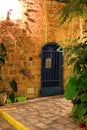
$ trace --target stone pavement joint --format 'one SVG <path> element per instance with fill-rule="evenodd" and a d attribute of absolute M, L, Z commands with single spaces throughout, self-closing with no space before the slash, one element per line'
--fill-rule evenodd
<path fill-rule="evenodd" d="M 71 117 L 70 119 L 70 113 L 72 108 L 72 104 L 71 102 L 66 100 L 63 95 L 58 96 L 42 97 L 39 98 L 33 99 L 31 99 L 27 100 L 27 101 L 15 103 L 13 104 L 6 104 L 5 106 L 1 107 L 1 109 L 0 113 L 2 113 L 1 115 L 13 125 L 14 124 L 14 127 L 18 130 L 64 130 L 80 130 L 80 129 L 77 124 L 76 125 Z M 81 130 L 83 130 L 82 128 Z M 12 123 L 13 121 L 13 124 Z"/>

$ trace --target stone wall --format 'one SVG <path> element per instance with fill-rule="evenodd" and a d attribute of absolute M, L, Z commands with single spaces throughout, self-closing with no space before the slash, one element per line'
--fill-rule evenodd
<path fill-rule="evenodd" d="M 58 25 L 60 21 L 58 19 L 59 17 L 58 16 L 54 17 L 53 17 L 56 12 L 59 12 L 57 11 L 61 9 L 61 7 L 62 7 L 66 4 L 59 2 L 52 1 L 54 2 L 50 1 L 45 2 L 48 4 L 46 4 L 47 12 L 47 25 L 48 23 L 47 28 L 48 26 L 47 31 L 48 39 L 46 40 L 51 41 L 56 41 L 58 43 L 62 44 L 63 47 L 67 46 L 68 44 L 69 46 L 69 43 L 65 43 L 66 39 L 70 39 L 75 38 L 76 34 L 78 37 L 80 33 L 79 32 L 80 26 L 79 22 L 79 18 L 75 19 L 69 24 L 66 22 L 60 27 L 58 27 Z"/>
<path fill-rule="evenodd" d="M 45 5 L 43 0 L 29 0 L 23 1 L 21 0 L 21 4 L 23 4 L 23 20 L 18 20 L 14 21 L 10 20 L 10 16 L 7 16 L 6 20 L 0 22 L 0 42 L 3 42 L 7 47 L 7 61 L 5 65 L 2 65 L 2 67 L 1 71 L 5 86 L 9 86 L 8 83 L 12 78 L 16 80 L 18 85 L 18 95 L 26 95 L 29 97 L 37 97 L 39 94 L 41 78 L 41 61 L 40 57 L 41 49 L 42 46 L 45 42 L 45 26 L 44 13 Z M 25 76 L 21 73 L 20 72 L 21 69 L 25 69 L 23 68 L 27 69 L 27 70 L 29 74 L 28 76 Z"/>
<path fill-rule="evenodd" d="M 15 79 L 17 81 L 18 87 L 18 95 L 26 95 L 30 98 L 39 96 L 39 93 L 41 85 L 41 60 L 40 56 L 42 47 L 47 42 L 56 42 L 62 46 L 63 47 L 67 46 L 68 44 L 64 43 L 67 38 L 71 38 L 79 32 L 79 20 L 73 21 L 70 25 L 64 24 L 62 27 L 58 28 L 57 27 L 58 22 L 57 18 L 53 18 L 54 13 L 64 5 L 63 3 L 53 1 L 39 0 L 22 0 L 20 1 L 23 6 L 23 19 L 21 20 L 12 21 L 8 18 L 4 21 L 0 21 L 0 42 L 3 42 L 7 47 L 7 60 L 6 64 L 2 66 L 2 75 L 4 82 L 5 86 L 9 86 L 8 83 L 11 79 Z M 29 75 L 28 76 L 24 76 L 20 71 L 22 69 L 27 69 L 27 71 Z M 66 66 L 65 69 L 64 77 L 65 81 L 68 75 L 68 70 Z"/>
<path fill-rule="evenodd" d="M 48 0 L 47 0 L 46 4 L 47 16 L 47 40 L 48 42 L 53 41 L 57 43 L 63 47 L 64 48 L 72 43 L 70 42 L 65 42 L 69 39 L 73 39 L 80 36 L 80 18 L 78 18 L 74 19 L 69 25 L 67 21 L 60 27 L 58 27 L 59 22 L 58 17 L 59 16 L 53 17 L 56 12 L 58 12 L 58 10 L 59 10 L 66 4 L 64 3 L 59 2 Z M 65 80 L 64 84 L 65 83 L 67 78 L 69 75 L 71 70 L 70 69 L 69 67 L 68 69 L 67 62 L 68 59 L 66 58 L 66 54 L 64 54 L 65 58 L 64 56 L 64 82 Z"/>

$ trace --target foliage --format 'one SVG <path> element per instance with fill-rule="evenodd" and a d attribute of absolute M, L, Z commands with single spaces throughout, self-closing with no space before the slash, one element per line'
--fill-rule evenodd
<path fill-rule="evenodd" d="M 7 52 L 5 44 L 1 43 L 0 44 L 0 61 L 1 63 L 5 63 L 6 57 L 6 52 Z"/>
<path fill-rule="evenodd" d="M 81 120 L 81 119 L 86 121 L 87 124 L 87 117 L 86 119 L 87 115 L 87 44 L 85 43 L 83 44 L 81 43 L 75 46 L 71 46 L 73 45 L 67 47 L 66 50 L 67 56 L 69 59 L 68 64 L 69 66 L 73 66 L 73 70 L 72 74 L 68 79 L 66 85 L 66 89 L 65 94 L 64 94 L 67 100 L 72 100 L 73 104 L 73 108 L 71 114 L 71 115 L 79 120 Z"/>
<path fill-rule="evenodd" d="M 21 68 L 19 72 L 23 74 L 25 76 L 29 76 L 29 70 L 26 68 Z"/>
<path fill-rule="evenodd" d="M 70 23 L 72 19 L 78 16 L 85 17 L 87 14 L 87 0 L 69 0 L 66 2 L 68 3 L 64 5 L 66 6 L 63 6 L 60 10 L 56 12 L 54 16 L 57 16 L 59 18 L 57 19 L 61 21 L 60 22 L 59 26 L 60 26 L 65 22 L 66 22 L 67 19 L 69 24 Z"/>
<path fill-rule="evenodd" d="M 13 89 L 9 93 L 7 89 L 4 85 L 3 87 L 0 89 L 0 93 L 6 92 L 8 94 L 11 101 L 14 102 L 14 99 L 15 99 L 15 94 L 18 90 L 16 81 L 13 78 L 12 81 L 9 82 L 11 89 Z M 0 43 L 0 62 L 5 64 L 5 61 L 6 61 L 6 56 L 7 56 L 7 49 L 4 43 Z M 3 82 L 2 76 L 0 75 L 0 81 Z M 0 66 L 0 72 L 1 72 L 1 66 Z M 1 64 L 2 65 L 2 64 Z"/>
<path fill-rule="evenodd" d="M 16 94 L 18 90 L 16 81 L 13 79 L 11 79 L 13 80 L 9 82 L 11 89 L 12 90 L 7 90 L 9 89 L 4 86 L 0 89 L 0 93 L 5 93 L 3 92 L 7 93 L 8 96 L 12 103 L 16 101 L 15 100 Z M 2 81 L 3 81 L 3 80 L 2 79 Z"/>
<path fill-rule="evenodd" d="M 15 94 L 18 90 L 16 81 L 15 81 L 13 78 L 11 82 L 9 82 L 12 89 L 12 91 L 10 91 L 9 96 L 9 97 L 13 104 L 14 101 L 15 103 Z"/>
<path fill-rule="evenodd" d="M 67 100 L 72 100 L 73 104 L 73 108 L 71 114 L 76 119 L 80 121 L 85 121 L 87 125 L 87 122 L 87 90 L 87 42 L 86 42 L 87 37 L 85 34 L 85 37 L 83 37 L 85 40 L 85 42 L 79 44 L 75 46 L 69 46 L 65 49 L 67 54 L 67 58 L 69 59 L 68 65 L 72 67 L 73 68 L 73 72 L 72 73 L 68 79 L 66 85 L 66 90 L 65 94 L 64 94 Z M 69 24 L 72 20 L 72 19 L 79 16 L 83 18 L 87 16 L 87 0 L 68 0 L 67 2 L 54 16 L 58 17 L 58 21 L 59 19 L 60 21 L 59 27 L 67 21 Z M 87 30 L 84 30 L 84 32 L 87 32 Z M 87 22 L 86 20 L 85 22 Z"/>
<path fill-rule="evenodd" d="M 3 81 L 1 73 L 2 69 L 1 71 L 1 65 L 4 64 L 5 64 L 6 60 L 7 51 L 6 46 L 4 43 L 0 43 L 0 64 L 1 62 L 0 67 L 0 82 L 4 82 Z M 7 91 L 7 89 L 4 85 L 3 88 L 0 88 L 0 93 L 6 93 Z M 2 97 L 2 99 L 3 99 L 3 98 Z"/>
<path fill-rule="evenodd" d="M 20 69 L 20 72 L 23 73 L 27 71 L 27 68 L 24 68 Z"/>
<path fill-rule="evenodd" d="M 17 84 L 15 80 L 13 78 L 11 82 L 10 80 L 10 85 L 13 91 L 16 92 L 18 91 Z"/>
<path fill-rule="evenodd" d="M 26 101 L 27 99 L 27 97 L 25 96 L 16 96 L 15 98 L 15 102 Z M 11 98 L 7 98 L 6 103 L 11 103 L 13 102 L 9 99 Z"/>
<path fill-rule="evenodd" d="M 66 51 L 67 55 L 66 53 L 67 57 L 68 58 L 69 58 L 68 66 L 69 65 L 73 64 L 74 65 L 73 72 L 75 74 L 79 74 L 77 75 L 84 73 L 85 73 L 84 70 L 86 71 L 87 67 L 87 44 L 84 43 L 84 44 L 81 43 L 75 46 L 71 46 L 73 45 L 67 47 L 65 51 Z"/>

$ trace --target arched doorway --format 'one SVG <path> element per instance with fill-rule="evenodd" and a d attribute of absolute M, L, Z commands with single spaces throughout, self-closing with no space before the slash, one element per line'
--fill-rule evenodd
<path fill-rule="evenodd" d="M 51 42 L 47 43 L 47 44 L 43 46 L 42 50 L 41 59 L 42 57 L 41 73 L 41 88 L 40 95 L 42 96 L 46 96 L 53 95 L 62 94 L 63 92 L 63 63 L 64 55 L 64 51 L 57 43 L 53 42 Z"/>

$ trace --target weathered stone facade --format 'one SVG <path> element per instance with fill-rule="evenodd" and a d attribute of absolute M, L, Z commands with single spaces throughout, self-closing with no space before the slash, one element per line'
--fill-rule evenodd
<path fill-rule="evenodd" d="M 69 43 L 65 44 L 65 40 L 74 36 L 78 34 L 79 36 L 79 30 L 80 26 L 79 23 L 79 19 L 75 21 L 73 21 L 69 26 L 66 22 L 62 27 L 58 28 L 57 27 L 58 22 L 57 18 L 53 18 L 54 13 L 64 5 L 64 3 L 52 1 L 40 0 L 20 0 L 23 5 L 23 20 L 16 20 L 15 22 L 11 20 L 7 19 L 4 21 L 0 21 L 0 42 L 6 44 L 8 52 L 7 55 L 7 60 L 6 64 L 2 66 L 2 76 L 5 84 L 8 85 L 7 82 L 8 82 L 13 78 L 17 81 L 18 87 L 18 95 L 26 95 L 30 98 L 39 96 L 40 89 L 41 85 L 41 59 L 40 57 L 42 46 L 48 42 L 56 42 L 62 46 L 63 47 L 67 46 L 68 44 Z M 29 74 L 28 76 L 25 76 L 19 71 L 24 68 L 26 68 Z M 65 81 L 68 75 L 68 71 L 67 67 L 65 67 L 64 76 Z"/>

